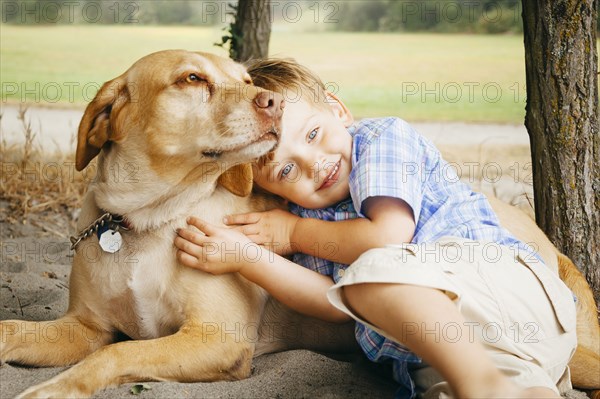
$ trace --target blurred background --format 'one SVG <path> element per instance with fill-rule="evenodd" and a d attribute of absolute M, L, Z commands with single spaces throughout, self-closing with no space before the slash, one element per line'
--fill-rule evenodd
<path fill-rule="evenodd" d="M 271 2 L 272 30 L 269 55 L 295 58 L 319 74 L 331 90 L 338 93 L 357 117 L 395 115 L 410 121 L 453 121 L 522 124 L 525 112 L 525 71 L 520 1 L 512 0 L 370 0 L 346 1 L 279 0 Z M 153 51 L 173 48 L 206 51 L 228 56 L 227 45 L 222 45 L 237 2 L 185 0 L 139 0 L 135 1 L 65 0 L 3 0 L 0 39 L 0 64 L 2 105 L 24 104 L 79 109 L 91 100 L 101 84 L 123 72 L 138 58 Z"/>

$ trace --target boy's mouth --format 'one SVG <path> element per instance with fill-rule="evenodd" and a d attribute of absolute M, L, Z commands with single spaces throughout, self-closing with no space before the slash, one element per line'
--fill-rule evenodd
<path fill-rule="evenodd" d="M 340 171 L 341 161 L 341 160 L 335 164 L 330 172 L 324 180 L 320 187 L 319 186 L 318 191 L 329 187 L 336 183 L 338 179 Z"/>

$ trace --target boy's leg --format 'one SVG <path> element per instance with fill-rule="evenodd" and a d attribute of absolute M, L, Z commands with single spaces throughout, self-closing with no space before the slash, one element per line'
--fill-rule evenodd
<path fill-rule="evenodd" d="M 519 387 L 544 387 L 540 390 L 530 390 L 526 393 L 541 396 L 557 396 L 559 381 L 563 390 L 568 389 L 568 381 L 564 384 L 568 371 L 567 364 L 576 346 L 575 327 L 575 308 L 571 291 L 542 263 L 523 262 L 511 249 L 491 243 L 482 243 L 453 238 L 430 244 L 397 246 L 369 250 L 346 270 L 340 281 L 329 290 L 328 297 L 332 304 L 380 334 L 407 346 L 437 368 L 461 395 L 465 388 L 457 387 L 463 380 L 476 389 L 474 376 L 495 374 L 483 374 L 488 361 Z M 444 349 L 442 355 L 437 354 L 435 347 L 419 345 L 435 344 L 435 335 L 448 339 L 436 346 Z M 481 364 L 481 369 L 468 373 L 463 370 L 468 356 L 470 365 Z M 472 342 L 478 344 L 465 350 L 461 346 Z M 486 359 L 484 363 L 477 363 L 481 358 Z"/>
<path fill-rule="evenodd" d="M 456 306 L 445 293 L 436 289 L 414 285 L 398 284 L 369 283 L 344 286 L 344 294 L 349 306 L 361 317 L 383 330 L 410 349 L 439 371 L 449 383 L 457 397 L 559 397 L 554 391 L 543 387 L 524 390 L 517 387 L 497 369 L 480 343 L 474 339 L 468 330 L 466 322 Z M 453 326 L 452 341 L 448 340 L 439 332 L 444 330 L 444 326 Z"/>

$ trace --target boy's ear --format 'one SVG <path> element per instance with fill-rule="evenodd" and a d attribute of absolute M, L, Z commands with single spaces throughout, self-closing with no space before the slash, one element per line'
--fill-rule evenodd
<path fill-rule="evenodd" d="M 349 127 L 354 123 L 354 119 L 350 111 L 340 99 L 334 94 L 330 92 L 326 91 L 325 94 L 327 98 L 327 102 L 331 107 L 335 115 L 341 120 L 345 127 Z"/>

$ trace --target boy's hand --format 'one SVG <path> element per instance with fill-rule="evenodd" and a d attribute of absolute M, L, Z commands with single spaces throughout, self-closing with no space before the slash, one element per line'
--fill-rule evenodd
<path fill-rule="evenodd" d="M 300 218 L 286 211 L 278 209 L 270 210 L 271 211 L 231 215 L 225 218 L 224 223 L 230 226 L 235 226 L 235 230 L 242 233 L 254 242 L 265 247 L 278 254 L 284 256 L 297 252 L 293 247 L 292 238 L 296 224 Z"/>
<path fill-rule="evenodd" d="M 261 248 L 240 232 L 233 229 L 216 226 L 195 217 L 188 217 L 187 223 L 199 229 L 202 233 L 189 229 L 178 229 L 178 235 L 175 239 L 175 245 L 178 249 L 177 258 L 181 264 L 207 272 L 215 275 L 234 272 L 240 272 L 249 263 L 256 261 L 261 252 Z"/>

